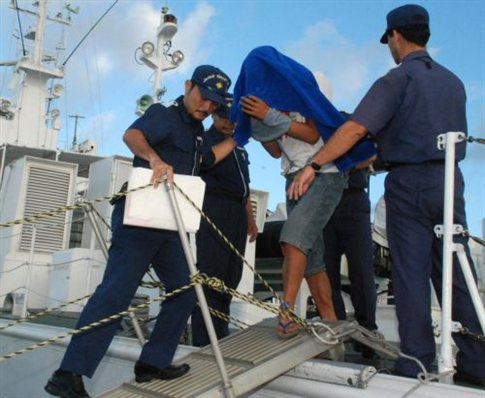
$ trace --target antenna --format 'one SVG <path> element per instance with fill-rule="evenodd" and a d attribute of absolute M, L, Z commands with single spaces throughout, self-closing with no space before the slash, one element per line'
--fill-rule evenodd
<path fill-rule="evenodd" d="M 70 149 L 75 150 L 77 143 L 77 133 L 78 119 L 83 118 L 85 118 L 85 116 L 84 116 L 76 114 L 74 115 L 69 115 L 69 118 L 74 118 L 75 120 L 74 135 L 73 137 L 72 148 Z"/>

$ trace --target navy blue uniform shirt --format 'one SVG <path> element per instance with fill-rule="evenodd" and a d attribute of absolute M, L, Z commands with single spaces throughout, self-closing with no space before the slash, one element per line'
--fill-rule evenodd
<path fill-rule="evenodd" d="M 353 114 L 351 119 L 365 126 L 370 133 L 376 137 L 380 158 L 386 163 L 420 163 L 445 157 L 445 151 L 437 149 L 437 136 L 451 131 L 467 133 L 466 114 L 465 110 L 466 96 L 463 84 L 454 74 L 430 58 L 426 51 L 416 51 L 405 57 L 401 64 L 376 81 L 362 100 Z M 466 142 L 456 144 L 456 160 L 464 159 Z"/>
<path fill-rule="evenodd" d="M 246 151 L 243 147 L 236 147 L 229 155 L 214 167 L 210 167 L 212 162 L 205 162 L 205 156 L 200 174 L 202 178 L 206 183 L 206 191 L 226 192 L 242 199 L 247 198 L 249 194 L 249 182 L 248 155 Z M 226 136 L 220 132 L 212 125 L 210 129 L 204 134 L 204 146 L 211 147 L 219 143 L 224 140 Z"/>
<path fill-rule="evenodd" d="M 183 102 L 183 95 L 167 107 L 158 103 L 151 106 L 147 109 L 143 116 L 136 120 L 130 127 L 141 131 L 144 135 L 151 147 L 155 150 L 162 160 L 173 167 L 175 173 L 189 175 L 197 175 L 199 172 L 202 142 L 203 126 L 202 122 L 194 119 L 188 114 Z M 133 167 L 141 167 L 150 168 L 149 163 L 145 160 L 135 156 L 133 163 Z"/>

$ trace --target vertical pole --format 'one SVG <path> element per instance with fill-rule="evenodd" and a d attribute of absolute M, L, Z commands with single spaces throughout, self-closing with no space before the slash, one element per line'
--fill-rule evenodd
<path fill-rule="evenodd" d="M 162 77 L 162 63 L 163 47 L 164 41 L 163 43 L 163 39 L 160 34 L 157 40 L 156 55 L 157 53 L 157 59 L 159 62 L 155 71 L 155 75 L 154 79 L 153 90 L 152 98 L 154 103 L 158 103 L 159 99 L 158 92 L 159 94 L 160 85 Z M 163 15 L 162 20 L 161 24 L 163 24 Z"/>
<path fill-rule="evenodd" d="M 454 250 L 452 237 L 453 233 L 454 188 L 455 160 L 455 147 L 454 138 L 457 133 L 450 132 L 445 135 L 445 174 L 443 228 L 443 259 L 442 282 L 442 327 L 441 356 L 439 360 L 439 373 L 453 372 L 453 360 L 451 334 L 452 332 L 452 320 L 451 316 L 452 304 L 452 285 L 453 263 L 452 255 Z"/>
<path fill-rule="evenodd" d="M 102 253 L 107 261 L 108 255 L 108 249 L 98 225 L 95 220 L 92 212 L 91 207 L 85 207 L 85 211 L 91 224 L 94 233 L 100 246 Z M 141 345 L 145 344 L 145 339 L 143 333 L 134 313 L 130 311 L 129 315 L 133 324 L 134 329 L 138 339 Z"/>
<path fill-rule="evenodd" d="M 477 285 L 471 270 L 470 264 L 465 251 L 463 245 L 459 244 L 455 244 L 457 254 L 464 276 L 475 309 L 481 326 L 482 331 L 485 335 L 485 310 L 480 297 Z"/>
<path fill-rule="evenodd" d="M 47 5 L 45 0 L 38 1 L 38 19 L 35 33 L 34 46 L 33 54 L 32 63 L 37 66 L 42 66 L 42 56 L 44 37 L 44 28 L 47 15 Z"/>
<path fill-rule="evenodd" d="M 235 397 L 232 384 L 227 373 L 224 362 L 210 314 L 205 296 L 201 284 L 195 285 L 195 290 L 211 344 L 213 352 L 222 380 L 224 397 L 229 398 Z M 175 195 L 173 185 L 168 182 L 165 182 L 166 189 L 169 196 L 177 227 L 189 269 L 190 275 L 194 276 L 197 272 L 194 259 L 190 247 L 187 235 Z"/>
<path fill-rule="evenodd" d="M 84 116 L 76 114 L 74 115 L 69 115 L 69 118 L 73 118 L 75 119 L 75 123 L 73 139 L 72 146 L 72 150 L 76 150 L 75 146 L 77 145 L 77 135 L 78 119 L 81 118 L 85 118 L 85 116 Z"/>

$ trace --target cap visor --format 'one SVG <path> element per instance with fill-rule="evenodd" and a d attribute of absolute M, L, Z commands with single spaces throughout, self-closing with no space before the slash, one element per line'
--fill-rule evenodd
<path fill-rule="evenodd" d="M 216 102 L 221 105 L 225 105 L 225 99 L 223 95 L 220 95 L 215 92 L 211 91 L 203 86 L 202 85 L 198 85 L 201 94 L 204 99 L 207 99 Z"/>
<path fill-rule="evenodd" d="M 228 111 L 222 110 L 217 110 L 216 109 L 215 114 L 218 116 L 225 119 L 230 119 L 230 116 Z"/>
<path fill-rule="evenodd" d="M 388 42 L 388 38 L 387 29 L 382 36 L 380 40 L 380 43 L 385 44 L 389 43 Z"/>

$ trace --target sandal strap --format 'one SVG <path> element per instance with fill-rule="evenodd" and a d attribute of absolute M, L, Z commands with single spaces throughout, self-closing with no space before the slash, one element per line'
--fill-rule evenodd
<path fill-rule="evenodd" d="M 286 322 L 284 322 L 280 320 L 278 323 L 278 325 L 282 327 L 282 328 L 286 330 L 291 324 L 296 324 L 296 322 L 290 319 Z"/>

